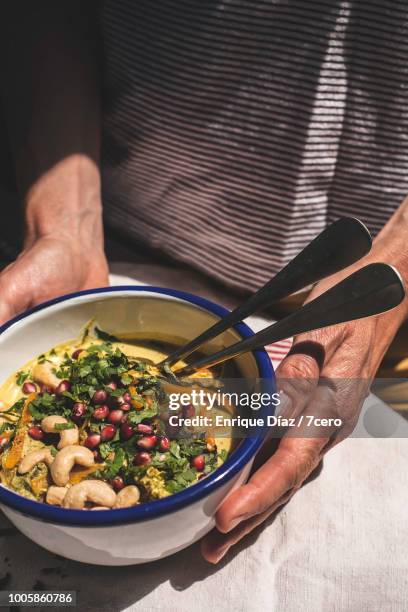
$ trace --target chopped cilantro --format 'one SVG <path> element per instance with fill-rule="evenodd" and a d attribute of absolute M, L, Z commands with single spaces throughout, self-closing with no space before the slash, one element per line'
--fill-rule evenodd
<path fill-rule="evenodd" d="M 226 461 L 228 454 L 226 450 L 225 449 L 221 449 L 223 450 L 219 451 L 218 455 L 222 462 Z"/>
<path fill-rule="evenodd" d="M 106 467 L 100 472 L 103 477 L 109 480 L 115 477 L 120 471 L 123 466 L 125 459 L 125 451 L 121 448 L 117 448 L 114 457 L 112 461 L 106 461 Z"/>
<path fill-rule="evenodd" d="M 153 405 L 153 406 L 149 408 L 145 408 L 139 411 L 134 411 L 130 412 L 128 416 L 128 420 L 131 425 L 136 425 L 140 423 L 146 419 L 150 419 L 158 415 L 158 409 L 157 405 Z"/>
<path fill-rule="evenodd" d="M 75 428 L 75 424 L 71 422 L 66 422 L 68 423 L 56 423 L 54 426 L 54 427 L 56 431 L 60 431 L 67 430 Z"/>
<path fill-rule="evenodd" d="M 16 374 L 16 381 L 17 385 L 22 386 L 29 376 L 29 374 L 28 372 L 20 371 Z"/>
<path fill-rule="evenodd" d="M 133 377 L 130 375 L 125 373 L 121 378 L 121 382 L 125 385 L 130 385 L 133 381 Z"/>
<path fill-rule="evenodd" d="M 104 442 L 99 445 L 98 449 L 100 454 L 103 459 L 107 458 L 109 454 L 113 452 L 113 446 L 108 442 Z"/>
<path fill-rule="evenodd" d="M 3 422 L 0 426 L 0 434 L 4 433 L 7 429 L 14 429 L 14 425 L 8 422 Z"/>

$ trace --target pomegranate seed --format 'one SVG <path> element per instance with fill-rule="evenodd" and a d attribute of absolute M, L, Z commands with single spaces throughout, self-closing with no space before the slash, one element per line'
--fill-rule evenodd
<path fill-rule="evenodd" d="M 82 352 L 85 350 L 83 349 L 78 349 L 74 351 L 71 356 L 73 358 L 71 359 L 77 360 Z"/>
<path fill-rule="evenodd" d="M 126 422 L 122 424 L 120 430 L 121 438 L 124 440 L 128 440 L 134 435 L 134 431 L 130 424 Z"/>
<path fill-rule="evenodd" d="M 120 409 L 126 412 L 130 410 L 131 406 L 130 404 L 126 403 L 122 404 L 121 404 L 120 408 L 122 408 Z"/>
<path fill-rule="evenodd" d="M 136 465 L 145 465 L 151 462 L 151 457 L 149 453 L 147 452 L 142 451 L 137 453 L 134 457 L 133 462 Z"/>
<path fill-rule="evenodd" d="M 24 394 L 29 394 L 34 393 L 37 391 L 37 387 L 35 383 L 31 382 L 25 382 L 23 385 L 22 390 Z"/>
<path fill-rule="evenodd" d="M 186 418 L 193 418 L 195 415 L 195 409 L 193 405 L 191 404 L 188 405 L 183 407 L 182 412 L 183 410 L 183 417 Z"/>
<path fill-rule="evenodd" d="M 132 399 L 131 395 L 127 392 L 124 393 L 124 394 L 118 397 L 113 398 L 115 403 L 118 407 L 122 407 L 123 404 L 131 404 L 129 403 L 133 400 Z"/>
<path fill-rule="evenodd" d="M 114 424 L 118 424 L 121 422 L 123 415 L 123 411 L 121 410 L 115 409 L 110 412 L 107 419 L 110 423 Z"/>
<path fill-rule="evenodd" d="M 49 385 L 47 385 L 43 383 L 41 383 L 40 386 L 40 393 L 43 394 L 45 393 L 52 394 L 54 393 L 54 388 Z"/>
<path fill-rule="evenodd" d="M 110 480 L 110 483 L 114 490 L 118 492 L 119 491 L 123 489 L 125 485 L 123 478 L 121 476 L 117 476 Z"/>
<path fill-rule="evenodd" d="M 141 433 L 147 434 L 151 434 L 153 433 L 153 429 L 151 425 L 146 424 L 142 423 L 139 423 L 137 426 L 137 431 Z"/>
<path fill-rule="evenodd" d="M 112 425 L 107 425 L 102 428 L 100 437 L 102 442 L 109 441 L 113 439 L 116 433 L 116 428 Z"/>
<path fill-rule="evenodd" d="M 204 470 L 205 466 L 205 460 L 203 455 L 199 455 L 192 458 L 191 462 L 191 466 L 195 468 L 197 471 L 201 472 Z"/>
<path fill-rule="evenodd" d="M 71 415 L 72 420 L 76 423 L 82 423 L 83 418 L 87 410 L 87 405 L 83 403 L 79 402 L 75 402 L 77 403 L 74 403 Z"/>
<path fill-rule="evenodd" d="M 70 381 L 66 380 L 64 380 L 60 382 L 56 389 L 56 393 L 57 395 L 61 395 L 65 392 L 67 392 L 70 390 L 71 386 L 71 385 Z"/>
<path fill-rule="evenodd" d="M 107 383 L 106 387 L 112 390 L 116 390 L 117 388 L 117 384 L 113 381 L 109 381 L 111 382 Z"/>
<path fill-rule="evenodd" d="M 158 441 L 158 439 L 156 435 L 149 435 L 141 438 L 136 441 L 136 444 L 140 447 L 146 450 L 150 450 L 154 448 L 156 445 Z"/>
<path fill-rule="evenodd" d="M 159 447 L 161 451 L 168 451 L 170 447 L 170 441 L 168 437 L 164 436 L 160 439 Z"/>
<path fill-rule="evenodd" d="M 96 405 L 100 405 L 104 404 L 107 400 L 108 396 L 107 392 L 104 390 L 97 390 L 94 394 L 92 398 L 92 403 Z"/>
<path fill-rule="evenodd" d="M 43 431 L 40 427 L 34 426 L 33 426 L 29 428 L 28 433 L 32 439 L 33 438 L 35 440 L 43 440 L 44 436 L 44 432 Z"/>
<path fill-rule="evenodd" d="M 92 450 L 93 454 L 95 461 L 95 462 L 99 463 L 103 463 L 103 459 L 98 450 Z"/>
<path fill-rule="evenodd" d="M 109 407 L 106 405 L 102 405 L 97 407 L 96 407 L 93 412 L 93 418 L 97 419 L 98 420 L 103 420 L 107 418 L 109 414 Z"/>
<path fill-rule="evenodd" d="M 86 439 L 85 440 L 84 445 L 88 448 L 92 450 L 96 448 L 100 443 L 101 442 L 101 438 L 100 434 L 96 433 L 90 433 Z"/>

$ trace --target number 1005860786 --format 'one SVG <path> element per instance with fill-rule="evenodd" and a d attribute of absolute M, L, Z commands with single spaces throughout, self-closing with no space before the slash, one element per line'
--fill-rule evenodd
<path fill-rule="evenodd" d="M 23 606 L 29 606 L 35 604 L 41 604 L 41 606 L 53 606 L 57 605 L 62 606 L 72 607 L 76 606 L 76 591 L 0 591 L 0 606 L 10 606 L 14 605 Z"/>

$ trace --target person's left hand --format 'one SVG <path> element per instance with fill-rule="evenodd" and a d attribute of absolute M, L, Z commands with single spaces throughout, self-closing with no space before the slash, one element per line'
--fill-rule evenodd
<path fill-rule="evenodd" d="M 216 529 L 206 536 L 202 543 L 202 554 L 207 561 L 217 563 L 231 547 L 265 520 L 278 508 L 289 500 L 320 462 L 325 452 L 352 431 L 358 419 L 361 407 L 371 382 L 385 353 L 395 334 L 405 317 L 407 308 L 405 303 L 389 313 L 325 329 L 295 337 L 293 348 L 277 370 L 278 390 L 284 390 L 285 399 L 278 414 L 282 417 L 298 417 L 303 414 L 327 418 L 340 418 L 343 424 L 340 431 L 334 427 L 312 429 L 304 424 L 295 436 L 289 431 L 281 440 L 275 453 L 267 459 L 251 477 L 248 482 L 229 495 L 216 513 Z M 308 302 L 355 270 L 355 266 L 318 284 L 309 296 Z M 325 378 L 324 384 L 317 384 Z"/>

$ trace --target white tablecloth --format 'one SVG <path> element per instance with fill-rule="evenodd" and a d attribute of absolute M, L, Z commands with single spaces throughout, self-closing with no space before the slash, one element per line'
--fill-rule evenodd
<path fill-rule="evenodd" d="M 78 591 L 79 610 L 122 610 L 208 612 L 211 608 L 220 611 L 284 611 L 405 612 L 408 608 L 408 423 L 371 395 L 365 406 L 366 411 L 376 410 L 381 419 L 390 420 L 393 437 L 388 439 L 348 439 L 329 453 L 318 476 L 301 489 L 286 507 L 232 551 L 218 567 L 203 562 L 197 545 L 161 561 L 141 566 L 110 568 L 84 565 L 59 558 L 39 548 L 17 532 L 3 518 L 0 557 L 3 567 L 2 588 L 15 589 L 50 588 Z M 232 304 L 225 296 L 207 288 L 197 276 L 190 277 L 151 266 L 123 266 L 114 266 L 115 271 L 155 284 L 189 290 Z"/>

